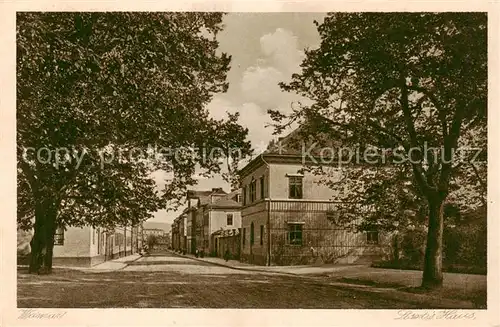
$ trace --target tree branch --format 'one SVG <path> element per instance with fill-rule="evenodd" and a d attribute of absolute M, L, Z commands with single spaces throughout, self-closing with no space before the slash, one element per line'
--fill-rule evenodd
<path fill-rule="evenodd" d="M 430 99 L 436 108 L 438 112 L 438 116 L 440 120 L 442 129 L 443 136 L 447 138 L 448 132 L 448 128 L 446 120 L 445 112 L 444 112 L 443 108 L 435 95 L 430 91 L 425 88 L 413 85 L 409 86 L 407 86 L 409 90 L 410 89 L 419 92 L 423 94 L 429 99 Z"/>
<path fill-rule="evenodd" d="M 443 163 L 443 168 L 442 168 L 439 180 L 439 185 L 440 191 L 444 192 L 448 192 L 448 182 L 450 178 L 452 170 L 452 159 L 454 151 L 457 146 L 461 127 L 466 110 L 465 106 L 459 104 L 456 108 L 448 136 L 444 138 L 444 155 L 445 163 Z"/>
<path fill-rule="evenodd" d="M 400 86 L 401 92 L 401 104 L 407 131 L 409 135 L 410 139 L 410 146 L 413 148 L 418 148 L 418 140 L 417 135 L 411 113 L 409 105 L 408 94 L 408 89 L 406 83 L 406 78 L 404 74 L 401 74 Z M 422 166 L 422 159 L 420 155 L 419 160 L 414 160 L 415 158 L 410 157 L 413 172 L 415 176 L 417 182 L 419 186 L 422 190 L 425 193 L 431 190 L 431 188 L 425 177 L 425 172 Z M 416 153 L 412 151 L 410 155 Z"/>

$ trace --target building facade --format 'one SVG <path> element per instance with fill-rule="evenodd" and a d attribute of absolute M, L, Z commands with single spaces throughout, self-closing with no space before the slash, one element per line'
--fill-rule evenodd
<path fill-rule="evenodd" d="M 227 253 L 229 259 L 238 260 L 240 259 L 240 232 L 241 228 L 237 229 L 228 229 L 216 231 L 212 235 L 213 252 L 213 256 L 222 258 L 226 258 Z"/>
<path fill-rule="evenodd" d="M 179 227 L 180 229 L 179 222 L 179 217 L 178 217 L 174 219 L 174 220 L 171 227 L 171 248 L 175 251 L 180 251 L 180 239 L 179 241 L 180 236 Z"/>
<path fill-rule="evenodd" d="M 254 159 L 240 171 L 243 203 L 242 207 L 241 246 L 241 261 L 262 265 L 292 265 L 322 263 L 368 263 L 386 256 L 390 250 L 388 244 L 387 235 L 383 235 L 377 231 L 359 232 L 349 229 L 338 222 L 339 215 L 343 214 L 343 204 L 331 201 L 334 194 L 332 189 L 318 182 L 321 177 L 311 174 L 303 173 L 303 157 L 294 153 L 275 153 L 268 151 Z M 363 208 L 359 208 L 359 219 L 363 214 Z"/>
<path fill-rule="evenodd" d="M 53 256 L 53 266 L 93 266 L 106 261 L 133 254 L 139 253 L 142 248 L 142 227 L 139 225 L 132 227 L 117 227 L 113 231 L 87 226 L 81 228 L 77 227 L 60 228 L 56 230 L 54 241 Z M 30 243 L 32 236 L 32 232 L 28 232 L 18 231 L 18 260 L 22 263 L 27 263 L 30 251 Z"/>
<path fill-rule="evenodd" d="M 187 207 L 180 216 L 175 219 L 172 228 L 172 246 L 174 250 L 194 254 L 197 250 L 202 251 L 207 254 L 218 255 L 219 251 L 219 236 L 215 237 L 214 233 L 222 231 L 231 231 L 232 235 L 237 235 L 241 226 L 241 190 L 235 190 L 228 194 L 221 188 L 213 188 L 212 190 L 202 191 L 189 190 L 186 199 Z M 183 242 L 183 230 L 185 234 L 185 242 Z M 236 251 L 236 247 L 231 247 L 232 251 Z M 240 254 L 235 253 L 235 256 Z"/>
<path fill-rule="evenodd" d="M 151 235 L 158 236 L 156 237 L 161 237 L 165 235 L 166 233 L 167 232 L 162 229 L 156 228 L 144 228 L 143 231 L 143 235 L 146 239 Z"/>
<path fill-rule="evenodd" d="M 209 253 L 213 256 L 221 256 L 228 248 L 232 253 L 233 256 L 239 256 L 239 249 L 232 247 L 229 249 L 229 240 L 224 248 L 220 242 L 220 236 L 227 237 L 231 235 L 235 236 L 239 234 L 239 230 L 241 227 L 241 203 L 236 202 L 230 195 L 220 199 L 213 203 L 208 204 L 204 209 L 204 219 L 203 224 L 204 240 L 208 240 L 204 244 L 204 251 Z"/>

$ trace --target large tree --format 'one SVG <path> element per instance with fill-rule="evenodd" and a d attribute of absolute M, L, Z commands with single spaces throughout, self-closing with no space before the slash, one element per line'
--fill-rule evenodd
<path fill-rule="evenodd" d="M 340 200 L 353 199 L 370 204 L 377 214 L 372 217 L 373 223 L 392 226 L 396 223 L 404 223 L 411 213 L 405 214 L 406 209 L 418 208 L 428 228 L 422 286 L 437 287 L 442 284 L 442 253 L 443 213 L 448 195 L 454 190 L 458 179 L 484 190 L 485 163 L 457 161 L 456 150 L 462 146 L 485 148 L 487 109 L 487 16 L 483 13 L 331 13 L 321 24 L 316 22 L 321 39 L 319 48 L 306 51 L 301 74 L 294 74 L 290 83 L 281 85 L 284 90 L 296 92 L 315 101 L 311 106 L 296 106 L 292 114 L 286 116 L 276 111 L 270 111 L 280 129 L 294 121 L 303 124 L 303 133 L 308 136 L 319 135 L 341 139 L 345 148 L 361 150 L 355 165 L 347 150 L 336 154 L 338 161 L 345 160 L 343 170 L 345 179 L 327 182 L 333 187 L 338 187 Z M 463 158 L 477 159 L 470 150 Z M 326 165 L 319 164 L 319 169 L 326 174 Z M 480 192 L 484 203 L 485 192 Z"/>
<path fill-rule="evenodd" d="M 231 154 L 231 148 L 239 148 L 244 157 L 251 145 L 245 139 L 248 131 L 238 124 L 238 115 L 232 115 L 226 120 L 211 119 L 205 107 L 215 93 L 227 91 L 226 74 L 230 67 L 230 56 L 219 51 L 216 36 L 222 27 L 222 13 L 115 13 L 17 13 L 17 144 L 18 166 L 18 223 L 24 229 L 34 228 L 31 250 L 30 272 L 50 272 L 55 231 L 57 227 L 87 225 L 109 227 L 137 224 L 168 204 L 176 205 L 188 186 L 195 183 L 193 177 L 195 170 L 208 174 L 221 172 L 222 158 Z M 164 189 L 158 193 L 152 173 L 161 169 L 169 176 Z"/>

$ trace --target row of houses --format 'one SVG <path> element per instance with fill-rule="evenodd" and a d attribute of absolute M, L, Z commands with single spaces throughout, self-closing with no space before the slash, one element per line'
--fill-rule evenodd
<path fill-rule="evenodd" d="M 90 267 L 101 263 L 107 261 L 134 254 L 141 253 L 150 235 L 156 236 L 161 244 L 166 243 L 170 244 L 170 232 L 164 228 L 152 227 L 147 227 L 142 223 L 131 227 L 117 227 L 112 230 L 91 226 L 59 228 L 56 231 L 54 239 L 53 260 L 53 265 L 70 266 L 83 266 Z M 28 264 L 30 251 L 30 242 L 32 238 L 32 231 L 24 231 L 19 229 L 17 232 L 17 246 L 18 260 L 19 264 Z M 150 226 L 155 223 L 147 223 L 145 225 Z"/>
<path fill-rule="evenodd" d="M 343 204 L 331 201 L 334 195 L 333 190 L 317 182 L 322 177 L 302 172 L 304 156 L 292 146 L 296 132 L 283 139 L 279 148 L 270 147 L 240 170 L 240 188 L 225 192 L 221 187 L 203 191 L 191 190 L 187 192 L 185 209 L 173 222 L 169 236 L 172 249 L 185 253 L 203 252 L 207 255 L 223 257 L 227 253 L 234 259 L 258 265 L 290 265 L 320 263 L 367 263 L 390 255 L 388 236 L 376 231 L 357 232 L 344 227 L 336 219 L 342 212 Z M 145 230 L 140 226 L 116 228 L 112 231 L 90 227 L 61 229 L 57 231 L 54 249 L 54 264 L 94 265 L 101 262 L 142 251 L 145 235 L 164 234 L 164 230 L 157 229 Z M 29 252 L 30 234 L 26 237 L 18 237 L 18 252 Z M 363 213 L 361 209 L 359 213 L 361 220 Z"/>
<path fill-rule="evenodd" d="M 240 189 L 226 193 L 220 188 L 207 191 L 189 191 L 186 199 L 187 207 L 175 220 L 172 227 L 172 246 L 174 250 L 194 254 L 196 250 L 203 250 L 206 254 L 222 257 L 227 250 L 233 258 L 237 258 L 241 261 L 259 265 L 292 265 L 322 263 L 367 263 L 389 256 L 391 251 L 388 236 L 376 231 L 356 232 L 337 223 L 335 217 L 341 213 L 343 204 L 331 201 L 334 194 L 332 189 L 318 182 L 320 177 L 313 174 L 303 173 L 303 156 L 295 151 L 284 151 L 281 146 L 279 150 L 270 148 L 247 164 L 240 172 Z"/>
<path fill-rule="evenodd" d="M 95 228 L 90 226 L 78 227 L 58 228 L 55 233 L 53 253 L 53 266 L 93 266 L 106 261 L 133 254 L 138 253 L 143 249 L 143 228 L 141 223 L 140 225 L 129 227 L 118 227 L 112 230 L 107 230 L 103 228 Z M 17 244 L 18 264 L 29 263 L 30 246 L 30 242 L 32 238 L 32 231 L 26 231 L 18 230 Z"/>
<path fill-rule="evenodd" d="M 221 239 L 230 235 L 220 234 L 223 231 L 230 233 L 233 238 L 238 234 L 241 227 L 241 191 L 237 190 L 227 193 L 221 188 L 215 188 L 208 191 L 196 191 L 192 190 L 188 191 L 186 200 L 187 206 L 179 217 L 175 219 L 172 225 L 172 249 L 193 254 L 197 251 L 217 256 L 223 255 L 222 248 Z M 239 249 L 234 249 L 235 254 L 239 252 Z"/>

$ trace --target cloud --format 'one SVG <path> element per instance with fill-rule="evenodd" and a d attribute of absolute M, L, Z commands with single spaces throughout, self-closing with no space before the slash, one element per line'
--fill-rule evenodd
<path fill-rule="evenodd" d="M 244 98 L 247 102 L 252 102 L 258 104 L 265 112 L 268 109 L 273 109 L 279 104 L 284 102 L 288 96 L 286 93 L 282 92 L 278 84 L 280 82 L 285 78 L 284 74 L 280 71 L 273 67 L 269 67 L 251 66 L 243 74 L 241 83 L 241 87 Z"/>
<path fill-rule="evenodd" d="M 278 84 L 281 82 L 286 82 L 290 80 L 292 74 L 300 70 L 300 64 L 303 60 L 304 54 L 298 47 L 297 37 L 287 30 L 278 27 L 275 32 L 263 35 L 260 39 L 260 50 L 262 57 L 256 59 L 255 64 L 249 67 L 243 72 L 240 85 L 244 102 L 253 102 L 262 108 L 265 113 L 269 109 L 280 109 L 287 112 L 290 111 L 290 104 L 300 99 L 298 95 L 282 91 Z"/>
<path fill-rule="evenodd" d="M 267 144 L 273 137 L 272 135 L 273 131 L 272 127 L 264 127 L 268 124 L 272 122 L 269 116 L 265 110 L 257 104 L 253 102 L 247 102 L 240 104 L 235 104 L 227 100 L 220 96 L 213 99 L 207 106 L 210 116 L 216 119 L 220 119 L 227 118 L 227 112 L 232 113 L 240 112 L 239 124 L 249 129 L 248 139 L 251 141 L 254 148 L 262 148 L 262 144 Z"/>
<path fill-rule="evenodd" d="M 273 127 L 264 127 L 272 122 L 267 112 L 268 109 L 281 110 L 279 111 L 290 114 L 293 102 L 299 101 L 304 104 L 309 103 L 306 99 L 296 94 L 282 91 L 279 85 L 280 82 L 286 82 L 290 80 L 292 74 L 300 71 L 300 64 L 304 57 L 304 53 L 299 49 L 298 38 L 291 32 L 282 28 L 277 28 L 274 32 L 265 34 L 259 38 L 260 48 L 260 55 L 256 55 L 253 63 L 241 74 L 240 87 L 241 93 L 239 98 L 228 101 L 222 96 L 215 97 L 208 107 L 211 116 L 220 119 L 226 117 L 226 112 L 234 113 L 240 112 L 240 123 L 249 129 L 248 137 L 257 153 L 263 151 L 273 137 Z"/>
<path fill-rule="evenodd" d="M 292 32 L 278 27 L 274 33 L 266 34 L 260 38 L 261 51 L 269 58 L 273 66 L 278 68 L 281 71 L 289 76 L 293 73 L 298 71 L 301 63 L 304 57 L 304 53 L 298 47 L 298 39 Z"/>
<path fill-rule="evenodd" d="M 227 100 L 222 97 L 224 96 L 216 95 L 212 100 L 207 106 L 207 109 L 211 117 L 215 119 L 223 119 L 227 118 L 227 114 L 228 112 L 232 114 L 233 114 L 239 111 L 237 107 L 233 104 Z"/>

